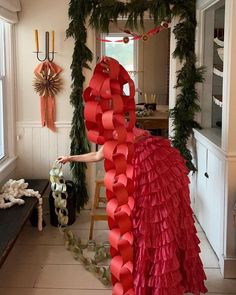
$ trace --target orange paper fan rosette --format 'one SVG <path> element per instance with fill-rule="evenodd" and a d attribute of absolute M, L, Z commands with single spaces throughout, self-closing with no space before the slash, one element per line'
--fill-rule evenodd
<path fill-rule="evenodd" d="M 48 95 L 48 91 L 46 91 L 40 96 L 41 118 L 41 122 L 43 127 L 46 126 L 51 130 L 55 132 L 56 131 L 55 122 L 55 95 L 53 95 L 57 92 L 54 88 L 54 91 L 50 92 L 50 90 Z M 54 63 L 49 61 L 46 61 L 39 64 L 34 71 L 34 73 L 36 77 L 45 79 L 44 85 L 45 89 L 46 89 L 51 86 L 48 85 L 47 77 L 51 76 L 53 78 L 57 77 L 62 70 L 59 66 Z M 58 81 L 58 85 L 59 87 L 58 92 L 60 88 L 61 81 Z"/>

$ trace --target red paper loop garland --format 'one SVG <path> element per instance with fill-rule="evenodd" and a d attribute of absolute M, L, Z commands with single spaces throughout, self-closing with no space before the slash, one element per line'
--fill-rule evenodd
<path fill-rule="evenodd" d="M 133 82 L 126 70 L 115 60 L 111 58 L 104 57 L 96 67 L 88 88 L 84 91 L 85 107 L 85 117 L 89 140 L 98 144 L 104 144 L 105 185 L 108 203 L 107 204 L 108 223 L 110 229 L 109 240 L 111 245 L 110 250 L 112 258 L 110 266 L 113 288 L 112 295 L 130 295 L 134 294 L 133 283 L 133 246 L 132 223 L 131 214 L 134 203 L 133 195 L 134 187 L 132 176 L 133 170 L 132 165 L 132 161 L 134 138 L 132 131 L 135 124 L 135 109 L 134 96 L 135 90 Z M 129 86 L 129 96 L 123 95 L 123 87 L 127 82 Z"/>

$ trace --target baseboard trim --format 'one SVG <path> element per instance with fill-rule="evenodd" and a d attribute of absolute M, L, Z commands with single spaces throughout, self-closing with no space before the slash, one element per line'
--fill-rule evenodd
<path fill-rule="evenodd" d="M 219 260 L 220 269 L 223 277 L 226 279 L 236 279 L 236 257 L 224 257 L 222 256 Z"/>
<path fill-rule="evenodd" d="M 42 126 L 40 121 L 17 121 L 16 124 L 17 127 L 30 128 L 42 128 Z M 70 128 L 71 126 L 71 122 L 67 121 L 59 121 L 57 122 L 56 120 L 55 125 L 58 128 Z"/>

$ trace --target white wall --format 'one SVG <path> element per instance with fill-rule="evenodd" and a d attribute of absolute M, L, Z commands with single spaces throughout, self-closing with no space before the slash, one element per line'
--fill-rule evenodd
<path fill-rule="evenodd" d="M 22 11 L 19 15 L 19 22 L 16 27 L 17 49 L 17 66 L 18 88 L 17 121 L 40 121 L 39 97 L 34 91 L 32 86 L 33 74 L 34 69 L 39 62 L 37 61 L 36 56 L 33 52 L 35 49 L 34 29 L 39 29 L 39 42 L 40 50 L 44 50 L 45 44 L 44 39 L 45 37 L 43 32 L 55 30 L 55 49 L 58 53 L 56 55 L 55 62 L 64 69 L 61 75 L 64 81 L 64 90 L 56 97 L 57 109 L 56 120 L 60 122 L 63 121 L 71 121 L 72 109 L 69 103 L 70 87 L 70 66 L 72 58 L 73 46 L 73 39 L 65 39 L 65 32 L 68 26 L 69 21 L 67 16 L 68 6 L 68 1 L 48 0 L 37 1 L 27 0 L 22 0 Z"/>
<path fill-rule="evenodd" d="M 151 94 L 155 94 L 157 98 L 157 104 L 166 105 L 169 103 L 168 91 L 169 77 L 168 78 L 169 72 L 169 30 L 163 30 L 155 35 L 151 37 L 145 42 L 139 40 L 139 68 L 140 72 L 139 77 L 140 77 L 139 86 L 143 93 L 143 97 L 138 98 L 144 102 L 144 94 L 147 93 L 149 100 L 151 95 Z M 156 27 L 155 26 L 152 21 L 145 20 L 145 33 Z"/>
<path fill-rule="evenodd" d="M 72 39 L 66 39 L 65 32 L 69 24 L 68 13 L 68 7 L 69 1 L 47 0 L 36 1 L 28 0 L 21 0 L 22 6 L 22 10 L 19 14 L 19 22 L 16 26 L 17 93 L 17 154 L 19 155 L 17 173 L 19 177 L 42 178 L 47 178 L 49 170 L 54 159 L 59 155 L 68 154 L 70 142 L 69 135 L 71 121 L 73 112 L 69 100 L 71 89 L 70 65 L 71 65 L 74 43 Z M 44 51 L 45 46 L 44 41 L 44 35 L 45 31 L 55 31 L 55 49 L 57 52 L 54 62 L 64 69 L 61 75 L 64 82 L 63 90 L 56 98 L 56 119 L 57 133 L 53 133 L 49 129 L 40 127 L 40 101 L 39 97 L 34 91 L 32 85 L 34 69 L 39 62 L 38 62 L 34 53 L 35 47 L 34 30 L 39 29 L 39 42 L 40 50 Z M 89 192 L 91 195 L 93 182 L 91 165 L 88 172 L 89 186 Z M 93 48 L 93 32 L 89 32 L 90 34 L 88 40 L 90 48 Z M 92 73 L 87 73 L 88 78 Z M 64 173 L 68 176 L 68 170 Z"/>

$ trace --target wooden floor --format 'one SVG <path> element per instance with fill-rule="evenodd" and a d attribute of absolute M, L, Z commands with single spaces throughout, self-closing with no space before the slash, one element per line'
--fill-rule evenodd
<path fill-rule="evenodd" d="M 72 258 L 71 254 L 65 250 L 62 238 L 57 228 L 51 227 L 48 222 L 43 232 L 37 232 L 37 229 L 33 228 L 27 223 L 17 242 L 0 271 L 0 294 L 3 295 L 106 295 L 111 294 L 111 290 L 105 287 L 90 273 L 84 270 L 83 266 Z M 236 280 L 223 280 L 220 273 L 217 259 L 199 225 L 196 224 L 199 237 L 201 241 L 202 258 L 208 279 L 206 284 L 210 294 L 215 295 L 231 294 L 236 294 Z M 84 240 L 88 238 L 89 230 L 89 211 L 84 210 L 78 217 L 77 222 L 72 227 L 75 233 L 82 237 Z M 95 223 L 95 238 L 100 241 L 106 241 L 108 237 L 108 233 L 107 226 L 105 221 Z"/>

